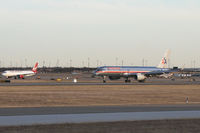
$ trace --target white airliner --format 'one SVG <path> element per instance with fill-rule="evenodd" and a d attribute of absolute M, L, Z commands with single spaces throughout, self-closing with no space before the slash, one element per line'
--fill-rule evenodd
<path fill-rule="evenodd" d="M 20 78 L 20 79 L 24 79 L 25 75 L 27 77 L 28 76 L 32 76 L 36 74 L 37 73 L 38 63 L 38 61 L 33 68 L 31 69 L 33 70 L 7 70 L 2 73 L 2 75 L 6 77 L 6 78 L 10 78 L 14 77 L 15 79 Z"/>
<path fill-rule="evenodd" d="M 170 73 L 175 70 L 168 68 L 168 57 L 170 53 L 170 50 L 167 50 L 164 56 L 161 60 L 158 66 L 157 67 L 155 66 L 151 67 L 153 66 L 104 66 L 98 67 L 96 71 L 94 72 L 93 77 L 96 76 L 101 76 L 103 79 L 104 84 L 106 81 L 106 77 L 107 77 L 111 80 L 117 80 L 121 78 L 125 78 L 125 82 L 130 82 L 132 81 L 128 78 L 133 78 L 140 82 L 144 82 L 147 77 L 149 77 L 163 74 Z"/>

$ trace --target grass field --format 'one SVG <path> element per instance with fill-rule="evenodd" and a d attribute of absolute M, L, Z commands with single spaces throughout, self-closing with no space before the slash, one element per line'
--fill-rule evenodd
<path fill-rule="evenodd" d="M 72 124 L 65 124 L 45 125 L 37 125 L 29 126 L 9 127 L 0 127 L 0 132 L 3 133 L 199 133 L 200 131 L 200 120 L 198 119 L 185 119 L 187 120 L 182 119 L 184 120 L 167 120 L 147 121 L 131 121 L 117 122 L 97 123 L 92 123 Z"/>
<path fill-rule="evenodd" d="M 114 85 L 109 86 L 110 85 L 104 86 L 100 86 L 0 86 L 0 108 L 7 107 L 36 107 L 59 106 L 91 106 L 98 105 L 96 106 L 105 105 L 136 105 L 143 104 L 141 105 L 148 104 L 186 104 L 186 97 L 190 98 L 189 99 L 189 104 L 193 104 L 200 103 L 200 96 L 199 98 L 200 90 L 200 85 L 142 85 L 130 86 L 118 85 L 114 86 Z"/>

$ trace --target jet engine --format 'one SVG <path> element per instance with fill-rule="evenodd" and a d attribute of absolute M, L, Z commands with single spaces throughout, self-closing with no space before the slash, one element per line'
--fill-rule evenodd
<path fill-rule="evenodd" d="M 144 82 L 146 78 L 146 76 L 140 73 L 138 73 L 136 77 L 136 81 L 137 80 L 140 82 Z"/>
<path fill-rule="evenodd" d="M 23 79 L 24 79 L 24 75 L 20 75 L 20 78 Z"/>
<path fill-rule="evenodd" d="M 18 75 L 14 78 L 17 79 L 24 79 L 24 75 Z"/>

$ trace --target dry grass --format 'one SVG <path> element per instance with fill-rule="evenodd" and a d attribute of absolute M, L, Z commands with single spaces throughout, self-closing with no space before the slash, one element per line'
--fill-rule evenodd
<path fill-rule="evenodd" d="M 185 104 L 186 97 L 189 97 L 189 104 L 196 103 L 200 103 L 200 96 L 199 98 L 200 90 L 200 85 L 150 85 L 122 86 L 124 85 L 108 86 L 110 85 L 106 86 L 37 86 L 33 87 L 29 86 L 5 86 L 0 87 L 0 107 L 31 107 L 62 106 L 75 106 L 108 105 L 127 105 L 150 104 Z"/>

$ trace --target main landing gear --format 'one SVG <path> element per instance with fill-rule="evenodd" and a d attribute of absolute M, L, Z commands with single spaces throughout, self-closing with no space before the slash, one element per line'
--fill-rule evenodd
<path fill-rule="evenodd" d="M 130 83 L 132 81 L 128 78 L 126 78 L 125 83 Z"/>
<path fill-rule="evenodd" d="M 130 83 L 132 81 L 128 78 L 126 78 L 125 83 Z M 106 83 L 106 76 L 102 76 L 103 79 L 103 83 Z"/>
<path fill-rule="evenodd" d="M 106 83 L 106 76 L 103 76 L 103 83 Z"/>

